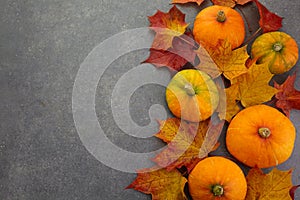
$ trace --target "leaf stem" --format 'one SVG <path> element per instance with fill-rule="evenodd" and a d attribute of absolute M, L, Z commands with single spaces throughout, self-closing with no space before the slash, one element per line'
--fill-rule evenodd
<path fill-rule="evenodd" d="M 254 33 L 246 40 L 242 46 L 246 45 L 247 44 L 259 34 L 262 29 L 260 26 L 255 32 L 256 33 Z"/>

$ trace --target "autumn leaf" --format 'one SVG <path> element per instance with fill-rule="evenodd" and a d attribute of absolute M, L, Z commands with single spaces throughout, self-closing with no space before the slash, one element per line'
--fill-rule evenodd
<path fill-rule="evenodd" d="M 170 118 L 166 120 L 160 120 L 158 121 L 159 125 L 159 132 L 155 134 L 156 137 L 162 140 L 167 143 L 171 142 L 172 140 L 176 135 L 179 130 L 180 126 L 180 125 L 185 126 L 187 126 L 187 122 L 184 121 L 177 118 Z"/>
<path fill-rule="evenodd" d="M 259 24 L 265 34 L 267 32 L 275 31 L 279 30 L 282 26 L 282 17 L 279 16 L 274 13 L 271 12 L 263 5 L 257 0 L 252 0 L 256 3 L 259 13 L 260 17 Z"/>
<path fill-rule="evenodd" d="M 207 51 L 203 46 L 199 46 L 199 47 L 195 52 L 198 57 L 200 62 L 195 68 L 196 68 L 207 73 L 208 74 L 213 78 L 217 78 L 221 73 L 218 67 Z"/>
<path fill-rule="evenodd" d="M 189 171 L 193 167 L 193 163 L 207 156 L 209 150 L 213 150 L 217 142 L 219 135 L 219 131 L 221 126 L 216 124 L 214 129 L 209 132 L 210 119 L 199 123 L 189 123 L 185 121 L 176 118 L 172 118 L 166 120 L 161 123 L 160 130 L 156 136 L 162 139 L 168 143 L 167 147 L 158 154 L 153 160 L 157 164 L 162 167 L 164 167 L 168 170 L 172 170 L 175 168 L 180 168 L 183 166 L 187 167 Z M 204 149 L 201 150 L 204 140 L 206 141 L 203 147 Z M 207 132 L 211 135 L 206 136 Z M 199 157 L 199 155 L 202 156 L 204 157 Z M 208 140 L 211 139 L 211 141 Z"/>
<path fill-rule="evenodd" d="M 268 101 L 277 93 L 277 89 L 269 85 L 269 81 L 270 81 L 273 75 L 269 72 L 268 63 L 258 64 L 253 63 L 249 68 L 247 72 L 239 76 L 232 80 L 232 85 L 229 87 L 236 87 L 235 84 L 238 84 L 238 96 L 236 100 L 241 101 L 241 102 L 244 107 L 248 107 L 254 105 L 260 104 Z"/>
<path fill-rule="evenodd" d="M 251 0 L 236 0 L 236 3 L 240 5 L 245 5 L 247 3 L 253 1 Z"/>
<path fill-rule="evenodd" d="M 169 51 L 159 50 L 154 49 L 150 49 L 150 56 L 142 63 L 150 63 L 156 66 L 157 67 L 165 67 L 165 66 L 171 69 L 178 70 L 188 62 L 183 58 Z"/>
<path fill-rule="evenodd" d="M 260 169 L 256 168 L 252 168 L 249 172 L 246 178 L 247 180 L 248 188 L 247 195 L 245 200 L 271 200 L 269 199 L 276 200 L 290 200 L 292 199 L 290 195 L 289 194 L 290 189 L 293 187 L 291 179 L 292 170 L 286 171 L 281 171 L 275 168 L 268 174 L 264 174 Z"/>
<path fill-rule="evenodd" d="M 205 1 L 203 0 L 172 0 L 173 5 L 175 3 L 181 4 L 194 2 L 198 4 L 199 5 L 200 5 Z"/>
<path fill-rule="evenodd" d="M 143 62 L 146 63 L 150 63 L 156 66 L 157 67 L 167 67 L 173 70 L 179 71 L 185 64 L 189 62 L 193 63 L 197 54 L 194 51 L 194 44 L 192 38 L 189 37 L 185 35 L 182 35 L 184 36 L 174 38 L 172 44 L 173 42 L 173 47 L 166 50 L 150 49 L 150 54 L 148 58 Z"/>
<path fill-rule="evenodd" d="M 234 7 L 236 4 L 237 3 L 233 0 L 212 0 L 213 4 L 216 5 L 225 6 L 230 7 Z"/>
<path fill-rule="evenodd" d="M 166 50 L 172 47 L 172 42 L 174 37 L 182 35 L 185 31 L 188 25 L 185 21 L 185 14 L 184 14 L 175 6 L 173 6 L 169 11 L 168 13 L 165 13 L 159 10 L 152 16 L 148 17 L 150 24 L 150 28 L 156 32 L 156 33 L 152 46 L 152 48 L 157 49 Z"/>
<path fill-rule="evenodd" d="M 194 50 L 195 46 L 195 42 L 193 38 L 187 33 L 187 34 L 182 35 L 179 37 L 174 37 L 172 44 L 173 47 L 169 49 L 169 51 L 183 58 L 187 61 L 193 64 L 194 64 L 196 53 Z"/>
<path fill-rule="evenodd" d="M 141 192 L 152 195 L 152 200 L 164 200 L 168 199 L 185 200 L 186 198 L 184 192 L 184 186 L 188 180 L 180 174 L 177 170 L 169 171 L 163 169 L 159 169 L 157 166 L 157 169 L 146 169 L 138 170 L 138 177 L 125 189 L 134 189 Z"/>
<path fill-rule="evenodd" d="M 230 122 L 234 115 L 235 116 L 241 109 L 236 100 L 237 98 L 238 100 L 239 86 L 238 84 L 235 84 L 231 86 L 231 87 L 223 89 L 223 91 L 219 91 L 220 95 L 220 101 L 219 106 L 217 109 L 218 115 L 220 119 L 224 119 L 229 122 Z"/>
<path fill-rule="evenodd" d="M 236 4 L 243 5 L 253 0 L 212 0 L 213 4 L 216 5 L 231 7 L 233 8 Z"/>
<path fill-rule="evenodd" d="M 227 79 L 231 80 L 236 77 L 248 71 L 245 65 L 246 61 L 249 57 L 249 56 L 247 52 L 247 46 L 244 46 L 240 48 L 233 50 L 231 48 L 231 44 L 226 40 L 219 40 L 218 44 L 215 46 L 207 46 L 207 48 L 206 48 L 212 59 L 218 67 L 219 75 L 223 74 Z M 201 69 L 207 70 L 202 67 Z M 215 70 L 214 67 L 213 70 Z"/>
<path fill-rule="evenodd" d="M 296 79 L 296 73 L 292 74 L 294 75 L 289 76 L 283 84 L 279 85 L 279 84 L 275 82 L 274 85 L 275 88 L 279 91 L 275 96 L 277 100 L 276 105 L 279 108 L 289 117 L 290 117 L 290 110 L 292 109 L 296 109 L 300 110 L 300 91 L 299 91 L 294 88 L 294 84 Z"/>
<path fill-rule="evenodd" d="M 293 186 L 290 190 L 289 193 L 292 199 L 293 200 L 295 199 L 295 196 L 294 198 L 296 190 L 300 187 L 300 185 L 295 185 L 297 186 Z"/>
<path fill-rule="evenodd" d="M 217 116 L 218 115 L 213 115 L 210 122 L 209 127 L 205 136 L 203 142 L 199 151 L 199 153 L 198 157 L 201 158 L 207 157 L 209 153 L 215 150 L 219 146 L 218 144 L 218 140 L 222 131 L 224 125 L 224 121 L 219 119 Z"/>

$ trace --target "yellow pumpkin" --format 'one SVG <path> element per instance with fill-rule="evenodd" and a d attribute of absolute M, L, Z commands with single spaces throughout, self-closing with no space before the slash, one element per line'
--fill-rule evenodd
<path fill-rule="evenodd" d="M 257 59 L 257 63 L 269 63 L 269 69 L 271 73 L 276 74 L 281 74 L 291 69 L 296 63 L 298 59 L 298 47 L 296 41 L 289 35 L 283 32 L 276 31 L 278 32 L 270 32 L 266 33 L 256 38 L 251 48 L 251 52 L 253 59 Z"/>
<path fill-rule="evenodd" d="M 218 90 L 214 82 L 209 75 L 204 72 L 198 70 L 190 69 L 179 71 L 174 77 L 173 77 L 167 87 L 166 92 L 166 99 L 168 106 L 170 110 L 175 116 L 191 122 L 198 122 L 206 119 L 210 117 L 217 107 L 219 100 L 219 95 Z"/>
<path fill-rule="evenodd" d="M 282 163 L 288 159 L 292 153 L 294 147 L 296 132 L 293 123 L 283 114 L 274 108 L 266 105 L 256 105 L 247 108 L 239 112 L 230 123 L 227 130 L 226 141 L 226 145 L 229 152 L 241 162 L 251 167 L 268 168 Z"/>
<path fill-rule="evenodd" d="M 196 18 L 194 22 L 193 34 L 196 41 L 200 44 L 207 45 L 211 45 L 215 46 L 221 38 L 223 40 L 227 40 L 231 45 L 232 49 L 239 47 L 243 43 L 245 36 L 245 28 L 243 19 L 241 15 L 235 10 L 229 7 L 223 6 L 214 5 L 204 9 L 200 11 Z"/>

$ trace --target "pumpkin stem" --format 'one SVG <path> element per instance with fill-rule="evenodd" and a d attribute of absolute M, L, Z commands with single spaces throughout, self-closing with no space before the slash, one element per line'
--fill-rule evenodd
<path fill-rule="evenodd" d="M 283 47 L 283 45 L 279 42 L 275 43 L 273 46 L 273 50 L 277 52 L 281 51 Z"/>
<path fill-rule="evenodd" d="M 211 190 L 214 196 L 216 196 L 221 197 L 224 193 L 224 189 L 222 185 L 217 184 L 212 186 L 212 190 Z"/>
<path fill-rule="evenodd" d="M 264 138 L 268 138 L 271 134 L 271 132 L 269 128 L 263 127 L 261 128 L 259 128 L 258 132 L 260 136 L 260 137 Z"/>
<path fill-rule="evenodd" d="M 193 87 L 190 83 L 186 83 L 184 86 L 184 88 L 187 94 L 191 96 L 194 96 L 196 94 L 195 91 Z"/>
<path fill-rule="evenodd" d="M 225 22 L 226 18 L 225 13 L 223 10 L 219 10 L 221 11 L 218 11 L 217 16 L 217 21 L 220 22 Z"/>

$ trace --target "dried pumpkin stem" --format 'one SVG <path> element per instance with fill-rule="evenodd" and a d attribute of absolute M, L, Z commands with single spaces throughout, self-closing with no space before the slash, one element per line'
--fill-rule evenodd
<path fill-rule="evenodd" d="M 226 20 L 226 16 L 224 11 L 223 10 L 219 10 L 221 11 L 218 11 L 217 16 L 217 18 L 216 18 L 218 22 L 225 22 Z"/>
<path fill-rule="evenodd" d="M 271 134 L 271 132 L 269 128 L 263 127 L 258 129 L 258 133 L 260 136 L 260 137 L 264 138 L 268 138 Z"/>
<path fill-rule="evenodd" d="M 273 50 L 277 52 L 281 51 L 283 47 L 283 45 L 279 42 L 275 43 L 273 46 Z"/>
<path fill-rule="evenodd" d="M 224 193 L 224 189 L 222 185 L 217 184 L 212 186 L 212 190 L 211 190 L 214 196 L 216 196 L 221 197 Z"/>
<path fill-rule="evenodd" d="M 184 86 L 184 89 L 188 95 L 193 96 L 196 94 L 194 89 L 192 85 L 190 83 L 186 83 Z"/>

